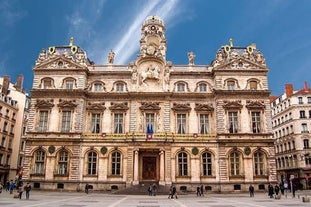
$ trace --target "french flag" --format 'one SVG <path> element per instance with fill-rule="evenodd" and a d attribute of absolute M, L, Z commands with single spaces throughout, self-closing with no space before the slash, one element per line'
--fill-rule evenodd
<path fill-rule="evenodd" d="M 147 126 L 147 131 L 146 129 L 147 133 L 146 135 L 147 139 L 152 139 L 153 135 L 153 126 L 149 124 Z"/>

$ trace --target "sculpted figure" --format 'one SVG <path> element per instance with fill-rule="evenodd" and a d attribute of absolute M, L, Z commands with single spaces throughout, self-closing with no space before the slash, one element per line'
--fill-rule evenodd
<path fill-rule="evenodd" d="M 194 65 L 194 61 L 195 55 L 192 51 L 187 53 L 189 54 L 188 55 L 189 65 Z"/>
<path fill-rule="evenodd" d="M 115 53 L 111 50 L 108 55 L 107 61 L 109 64 L 113 64 L 114 60 Z"/>

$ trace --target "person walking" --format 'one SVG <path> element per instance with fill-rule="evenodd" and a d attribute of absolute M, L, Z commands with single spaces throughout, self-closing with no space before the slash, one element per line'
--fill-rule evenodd
<path fill-rule="evenodd" d="M 197 186 L 196 192 L 197 196 L 201 196 L 201 191 L 200 186 Z"/>
<path fill-rule="evenodd" d="M 88 194 L 89 192 L 89 185 L 90 184 L 86 183 L 85 188 L 85 193 Z"/>
<path fill-rule="evenodd" d="M 200 190 L 201 196 L 204 196 L 204 188 L 202 184 L 200 187 Z"/>
<path fill-rule="evenodd" d="M 254 189 L 253 185 L 250 185 L 249 188 L 250 197 L 254 197 Z"/>
<path fill-rule="evenodd" d="M 173 199 L 175 195 L 176 200 L 177 199 L 178 199 L 177 195 L 177 191 L 175 186 L 173 184 L 172 191 L 172 197 L 171 198 Z"/>
<path fill-rule="evenodd" d="M 28 201 L 30 194 L 31 186 L 28 182 L 25 187 L 24 188 L 24 189 L 26 193 L 26 198 Z"/>
<path fill-rule="evenodd" d="M 18 189 L 18 196 L 20 200 L 22 198 L 23 190 L 23 183 L 20 183 Z"/>

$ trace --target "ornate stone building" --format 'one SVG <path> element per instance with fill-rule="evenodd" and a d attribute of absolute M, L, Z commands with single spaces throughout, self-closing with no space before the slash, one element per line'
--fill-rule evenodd
<path fill-rule="evenodd" d="M 254 44 L 247 47 L 235 47 L 232 41 L 218 50 L 215 59 L 208 65 L 195 65 L 195 53 L 188 52 L 189 65 L 175 65 L 166 60 L 167 45 L 165 34 L 166 30 L 163 21 L 154 15 L 146 19 L 142 26 L 139 53 L 136 60 L 126 65 L 115 65 L 113 50 L 109 53 L 106 65 L 98 65 L 89 60 L 85 51 L 71 41 L 69 45 L 52 47 L 42 50 L 33 69 L 34 77 L 32 92 L 32 106 L 30 111 L 23 178 L 32 182 L 35 188 L 50 189 L 80 189 L 87 183 L 91 184 L 95 190 L 121 189 L 147 182 L 155 182 L 162 186 L 174 184 L 181 190 L 193 190 L 198 184 L 203 184 L 206 190 L 217 192 L 221 191 L 248 190 L 249 184 L 254 184 L 256 190 L 265 188 L 268 182 L 276 182 L 276 175 L 269 95 L 267 76 L 268 71 L 263 55 Z"/>
<path fill-rule="evenodd" d="M 304 88 L 294 91 L 293 84 L 285 84 L 285 93 L 277 97 L 273 97 L 271 101 L 273 130 L 275 139 L 275 143 L 276 159 L 278 180 L 283 183 L 286 182 L 295 185 L 297 189 L 311 189 L 311 146 L 310 148 L 311 135 L 310 131 L 311 127 L 311 88 L 309 88 L 307 83 L 305 83 Z"/>

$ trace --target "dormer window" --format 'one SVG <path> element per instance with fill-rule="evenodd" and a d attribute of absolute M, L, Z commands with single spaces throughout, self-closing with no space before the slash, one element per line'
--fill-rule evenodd
<path fill-rule="evenodd" d="M 116 86 L 116 91 L 119 92 L 123 92 L 124 90 L 124 86 L 125 88 L 124 83 L 117 83 Z"/>
<path fill-rule="evenodd" d="M 207 85 L 205 83 L 201 83 L 200 85 L 199 83 L 199 91 L 202 92 L 206 92 L 207 90 Z"/>
<path fill-rule="evenodd" d="M 54 83 L 53 85 L 53 79 L 49 78 L 44 78 L 42 81 L 42 85 L 41 83 L 42 87 L 40 88 L 47 89 L 53 88 Z"/>
<path fill-rule="evenodd" d="M 94 91 L 97 92 L 103 91 L 103 87 L 102 83 L 95 83 L 94 86 Z"/>
<path fill-rule="evenodd" d="M 70 90 L 74 88 L 74 81 L 72 80 L 66 80 L 65 83 L 65 89 L 70 89 Z"/>
<path fill-rule="evenodd" d="M 257 90 L 257 82 L 255 81 L 251 81 L 249 82 L 250 86 L 250 89 L 253 90 Z"/>
<path fill-rule="evenodd" d="M 230 90 L 234 90 L 235 88 L 235 82 L 233 81 L 227 81 L 227 89 Z"/>
<path fill-rule="evenodd" d="M 177 86 L 177 91 L 180 92 L 184 92 L 185 90 L 185 84 L 183 83 L 178 83 Z"/>

